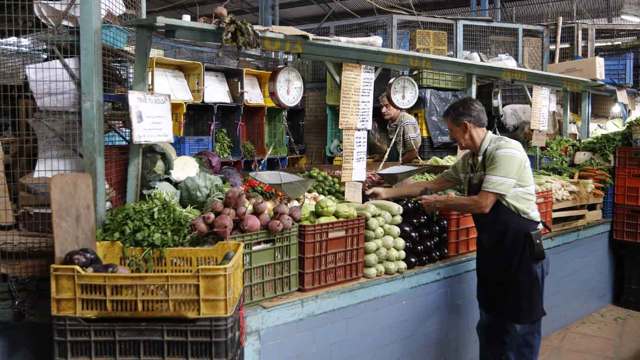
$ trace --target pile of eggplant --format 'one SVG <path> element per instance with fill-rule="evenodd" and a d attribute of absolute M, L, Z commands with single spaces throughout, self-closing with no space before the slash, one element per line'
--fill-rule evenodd
<path fill-rule="evenodd" d="M 63 260 L 63 265 L 75 265 L 79 266 L 84 270 L 91 273 L 114 273 L 125 274 L 130 273 L 129 268 L 115 264 L 104 264 L 100 258 L 94 250 L 86 248 L 79 249 L 71 251 L 66 254 Z"/>
<path fill-rule="evenodd" d="M 433 263 L 448 256 L 448 251 L 447 247 L 448 239 L 447 233 L 448 229 L 448 224 L 446 219 L 434 213 L 426 213 L 421 205 L 418 201 L 411 199 L 405 199 L 398 202 L 403 209 L 403 221 L 399 226 L 401 233 L 400 237 L 405 240 L 405 245 L 406 259 L 404 260 L 407 265 L 408 269 Z"/>

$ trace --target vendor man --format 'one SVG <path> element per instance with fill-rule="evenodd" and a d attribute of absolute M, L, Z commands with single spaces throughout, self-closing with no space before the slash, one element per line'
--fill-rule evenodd
<path fill-rule="evenodd" d="M 450 136 L 461 149 L 469 150 L 448 170 L 432 181 L 415 183 L 401 188 L 373 188 L 367 193 L 373 198 L 419 197 L 423 207 L 428 211 L 441 210 L 452 210 L 472 213 L 478 233 L 477 242 L 477 295 L 480 311 L 480 319 L 477 325 L 480 348 L 480 359 L 515 359 L 520 360 L 537 359 L 541 338 L 541 319 L 545 314 L 543 306 L 543 292 L 545 272 L 544 250 L 535 241 L 540 220 L 536 204 L 535 186 L 528 158 L 521 144 L 511 139 L 493 134 L 486 129 L 487 119 L 486 112 L 480 102 L 471 98 L 464 98 L 450 105 L 443 115 L 448 127 Z M 467 195 L 458 197 L 434 195 L 423 195 L 455 187 L 461 187 Z"/>
<path fill-rule="evenodd" d="M 396 108 L 390 103 L 386 93 L 383 93 L 379 98 L 382 116 L 387 122 L 388 135 L 390 139 L 389 147 L 391 148 L 387 161 L 394 162 L 401 160 L 403 163 L 410 162 L 418 157 L 418 153 L 421 143 L 421 135 L 419 126 L 415 118 L 409 114 L 401 110 Z"/>

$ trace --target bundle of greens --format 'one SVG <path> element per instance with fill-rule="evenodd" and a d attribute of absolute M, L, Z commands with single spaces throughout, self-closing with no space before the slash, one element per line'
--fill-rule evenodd
<path fill-rule="evenodd" d="M 229 159 L 231 156 L 231 152 L 233 145 L 231 139 L 227 133 L 226 129 L 222 128 L 223 129 L 217 129 L 215 135 L 215 152 L 220 158 L 225 159 Z"/>
<path fill-rule="evenodd" d="M 546 148 L 541 154 L 542 157 L 546 157 L 549 161 L 543 163 L 542 169 L 545 173 L 571 177 L 575 170 L 569 167 L 569 166 L 577 147 L 577 142 L 569 138 L 557 137 L 547 142 Z"/>

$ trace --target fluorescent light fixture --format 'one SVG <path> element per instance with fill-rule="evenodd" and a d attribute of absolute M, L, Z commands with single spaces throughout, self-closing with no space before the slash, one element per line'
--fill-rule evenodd
<path fill-rule="evenodd" d="M 640 23 L 640 0 L 624 0 L 624 4 L 620 14 L 620 17 L 625 20 L 633 22 Z"/>

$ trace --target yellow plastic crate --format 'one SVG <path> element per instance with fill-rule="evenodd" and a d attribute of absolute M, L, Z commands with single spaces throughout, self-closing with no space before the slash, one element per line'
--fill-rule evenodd
<path fill-rule="evenodd" d="M 149 60 L 148 71 L 149 69 L 149 81 L 150 79 L 149 89 L 150 93 L 154 91 L 154 78 L 155 68 L 163 68 L 176 69 L 180 71 L 184 74 L 193 97 L 193 102 L 198 103 L 203 102 L 204 82 L 204 69 L 203 64 L 199 62 L 182 60 L 163 57 L 151 57 Z"/>
<path fill-rule="evenodd" d="M 172 120 L 173 128 L 173 134 L 176 136 L 183 136 L 184 130 L 184 115 L 186 111 L 186 104 L 183 102 L 172 102 L 171 105 Z"/>
<path fill-rule="evenodd" d="M 448 49 L 448 37 L 447 32 L 442 31 L 426 30 L 419 29 L 410 33 L 410 46 L 411 50 L 428 50 L 434 54 L 446 53 Z"/>
<path fill-rule="evenodd" d="M 244 245 L 240 242 L 220 242 L 210 248 L 170 248 L 165 250 L 163 255 L 160 251 L 154 252 L 152 272 L 146 273 L 119 274 L 103 273 L 89 273 L 77 266 L 51 265 L 51 314 L 55 316 L 70 316 L 90 318 L 105 317 L 131 317 L 142 318 L 165 317 L 193 318 L 231 316 L 241 296 L 243 288 L 243 255 Z M 126 260 L 123 256 L 123 245 L 118 242 L 98 242 L 97 251 L 104 263 L 112 263 L 126 265 Z M 216 266 L 228 251 L 232 251 L 236 254 L 227 265 Z M 135 248 L 127 248 L 130 255 L 140 254 L 143 249 Z"/>
<path fill-rule="evenodd" d="M 265 71 L 246 68 L 242 70 L 244 70 L 244 76 L 251 75 L 256 76 L 260 85 L 264 99 L 264 105 L 248 103 L 245 100 L 245 105 L 252 106 L 258 106 L 277 107 L 277 106 L 270 97 L 269 90 L 269 79 L 271 75 L 271 71 Z"/>

